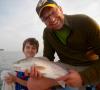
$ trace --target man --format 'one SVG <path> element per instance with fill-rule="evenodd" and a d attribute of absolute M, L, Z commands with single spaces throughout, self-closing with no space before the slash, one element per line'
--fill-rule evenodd
<path fill-rule="evenodd" d="M 76 70 L 69 70 L 69 74 L 64 76 L 65 77 L 61 77 L 58 79 L 56 80 L 64 80 L 68 86 L 77 87 L 79 87 L 86 84 L 92 84 L 95 82 L 100 81 L 100 70 L 99 72 L 100 66 L 100 58 L 99 60 L 100 52 L 100 29 L 96 22 L 89 17 L 85 15 L 64 15 L 62 10 L 57 3 L 52 0 L 40 0 L 36 8 L 37 13 L 42 21 L 44 24 L 45 22 L 46 27 L 44 30 L 43 36 L 44 44 L 44 50 L 43 55 L 53 61 L 55 52 L 56 52 L 59 57 L 61 62 L 66 64 L 66 68 L 69 64 L 69 67 L 74 69 Z"/>

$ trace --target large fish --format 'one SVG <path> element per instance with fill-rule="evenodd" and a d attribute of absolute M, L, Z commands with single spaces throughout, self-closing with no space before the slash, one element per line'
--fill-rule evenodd
<path fill-rule="evenodd" d="M 31 67 L 34 66 L 35 66 L 40 73 L 44 75 L 43 76 L 50 78 L 55 79 L 64 75 L 67 74 L 67 70 L 64 69 L 58 65 L 54 62 L 50 61 L 46 58 L 42 57 L 33 57 L 35 58 L 24 59 L 20 60 L 13 64 L 14 69 L 17 71 L 23 71 L 24 72 L 26 70 L 30 71 Z M 64 87 L 64 82 L 61 81 L 58 83 Z"/>
<path fill-rule="evenodd" d="M 34 66 L 35 66 L 38 71 L 46 77 L 50 78 L 55 79 L 66 74 L 67 72 L 67 71 L 58 65 L 54 62 L 48 60 L 47 58 L 43 57 L 33 57 L 35 58 L 23 59 L 22 59 L 18 61 L 13 64 L 14 70 L 19 71 L 23 71 L 24 72 L 26 70 L 30 71 L 31 67 Z"/>

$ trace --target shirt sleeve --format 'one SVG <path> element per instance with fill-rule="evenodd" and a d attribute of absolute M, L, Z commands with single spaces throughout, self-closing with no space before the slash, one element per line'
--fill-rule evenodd
<path fill-rule="evenodd" d="M 88 17 L 87 16 L 84 20 L 84 24 L 87 30 L 87 42 L 88 42 L 90 46 L 92 46 L 93 49 L 96 54 L 99 55 L 99 59 L 97 61 L 93 62 L 93 64 L 89 66 L 90 67 L 81 72 L 79 72 L 83 80 L 84 84 L 90 84 L 94 83 L 98 81 L 100 81 L 100 27 L 99 26 L 95 21 Z"/>

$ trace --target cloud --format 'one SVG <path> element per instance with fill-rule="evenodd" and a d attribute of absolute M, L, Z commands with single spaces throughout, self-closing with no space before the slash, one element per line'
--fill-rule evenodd
<path fill-rule="evenodd" d="M 40 51 L 42 51 L 43 47 L 43 39 L 42 41 L 43 30 L 45 26 L 41 21 L 36 13 L 35 8 L 38 1 L 39 0 L 0 0 L 0 48 L 3 48 L 7 50 L 21 50 L 21 45 L 24 40 L 29 37 L 36 37 L 36 39 L 38 39 L 40 43 Z M 73 14 L 82 13 L 87 14 L 95 19 L 100 25 L 100 0 L 68 0 L 55 0 L 63 9 L 64 13 L 69 14 Z"/>

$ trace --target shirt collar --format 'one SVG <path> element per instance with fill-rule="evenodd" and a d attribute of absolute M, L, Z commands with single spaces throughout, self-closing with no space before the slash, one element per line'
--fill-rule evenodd
<path fill-rule="evenodd" d="M 64 24 L 67 26 L 69 26 L 68 19 L 67 21 L 67 17 L 68 16 L 64 15 Z"/>

